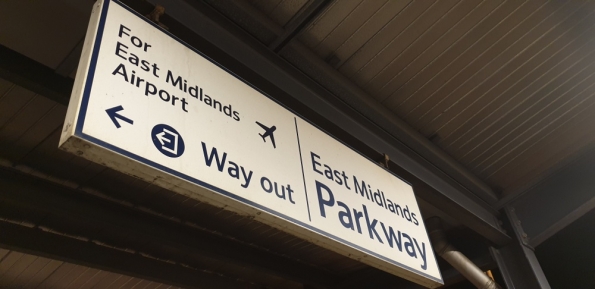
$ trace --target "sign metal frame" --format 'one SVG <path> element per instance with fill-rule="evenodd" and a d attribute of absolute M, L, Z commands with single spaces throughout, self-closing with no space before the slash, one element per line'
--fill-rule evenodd
<path fill-rule="evenodd" d="M 324 132 L 314 124 L 303 118 L 236 74 L 201 52 L 160 27 L 117 0 L 103 0 L 96 3 L 90 22 L 68 110 L 60 143 L 60 148 L 117 170 L 140 178 L 189 197 L 242 214 L 250 216 L 262 222 L 293 234 L 301 238 L 414 282 L 429 288 L 441 286 L 443 282 L 438 269 L 439 278 L 403 264 L 320 229 L 275 210 L 254 202 L 204 181 L 175 170 L 87 134 L 83 132 L 100 49 L 107 15 L 110 5 L 118 5 L 135 15 L 187 48 L 198 54 L 236 78 L 264 95 L 303 120 Z M 436 261 L 434 251 L 429 247 L 428 257 Z M 410 185 L 407 181 L 387 170 L 386 172 Z M 329 135 L 336 141 L 352 150 L 348 145 Z M 238 202 L 248 206 L 237 207 Z M 224 196 L 228 198 L 221 198 L 216 195 Z M 90 59 L 85 59 L 86 54 Z"/>

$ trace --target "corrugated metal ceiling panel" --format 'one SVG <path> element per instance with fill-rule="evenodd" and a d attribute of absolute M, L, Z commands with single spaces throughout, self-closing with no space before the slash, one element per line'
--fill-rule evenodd
<path fill-rule="evenodd" d="M 0 249 L 0 288 L 50 288 L 73 289 L 94 288 L 98 289 L 105 288 L 113 289 L 118 288 L 147 288 L 172 289 L 177 287 L 124 275 L 51 259 L 4 249 Z"/>
<path fill-rule="evenodd" d="M 389 60 L 393 58 L 414 41 L 418 37 L 435 23 L 456 4 L 456 1 L 414 1 L 404 9 L 384 27 L 361 48 L 347 59 L 338 69 L 341 72 L 362 87 L 366 87 L 366 84 L 373 78 L 376 73 L 380 71 Z"/>
<path fill-rule="evenodd" d="M 592 84 L 595 76 L 593 30 L 595 6 L 590 2 L 508 1 L 462 1 L 372 1 L 335 1 L 302 32 L 299 39 L 320 57 L 430 139 L 495 188 L 507 192 L 542 175 L 562 161 L 575 155 L 593 141 L 593 133 L 585 123 L 593 122 L 592 96 L 595 91 Z"/>

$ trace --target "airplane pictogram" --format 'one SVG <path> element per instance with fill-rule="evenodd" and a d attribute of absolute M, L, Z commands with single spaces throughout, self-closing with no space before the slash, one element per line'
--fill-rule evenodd
<path fill-rule="evenodd" d="M 268 136 L 270 139 L 274 148 L 276 148 L 273 132 L 276 130 L 276 126 L 274 126 L 268 127 L 264 125 L 257 121 L 256 120 L 256 124 L 257 124 L 266 131 L 263 134 L 259 134 L 262 138 L 265 143 Z"/>

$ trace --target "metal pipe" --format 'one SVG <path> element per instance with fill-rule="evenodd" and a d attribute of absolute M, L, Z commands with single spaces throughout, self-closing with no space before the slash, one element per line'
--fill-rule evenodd
<path fill-rule="evenodd" d="M 477 266 L 463 254 L 450 244 L 447 240 L 442 228 L 441 219 L 438 217 L 430 217 L 425 223 L 429 233 L 435 252 L 450 264 L 468 280 L 479 289 L 502 289 L 495 281 L 490 278 Z"/>

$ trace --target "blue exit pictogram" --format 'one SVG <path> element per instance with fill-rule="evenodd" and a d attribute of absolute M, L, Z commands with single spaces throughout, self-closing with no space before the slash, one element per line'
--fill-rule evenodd
<path fill-rule="evenodd" d="M 184 142 L 181 136 L 175 129 L 168 125 L 162 124 L 158 124 L 152 129 L 151 133 L 151 137 L 153 142 L 155 146 L 160 152 L 169 157 L 174 158 L 181 156 L 184 152 L 185 147 Z"/>

